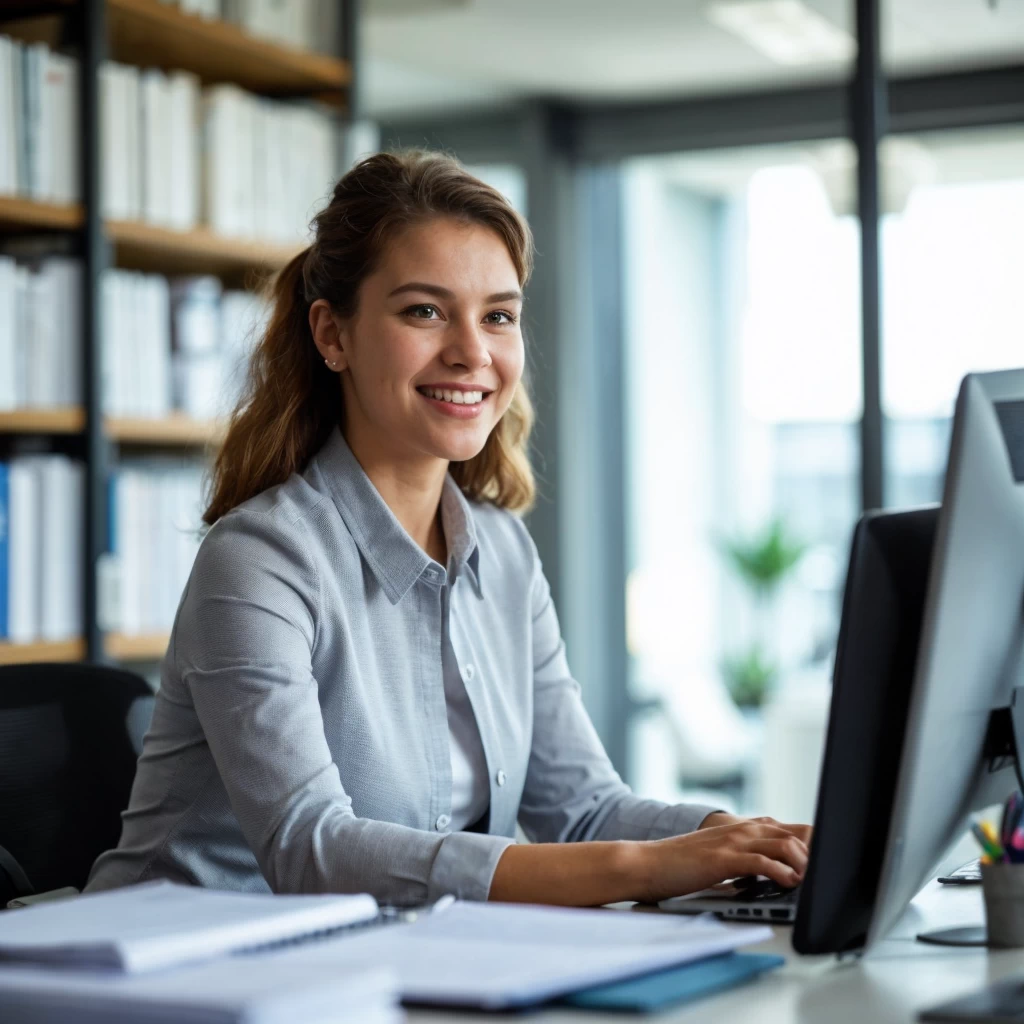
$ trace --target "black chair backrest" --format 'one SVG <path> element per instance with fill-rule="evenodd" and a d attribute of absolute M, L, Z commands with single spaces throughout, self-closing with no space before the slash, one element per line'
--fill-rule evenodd
<path fill-rule="evenodd" d="M 98 664 L 46 664 L 0 666 L 0 846 L 17 861 L 36 893 L 70 885 L 82 889 L 97 855 L 117 845 L 121 831 L 120 814 L 127 806 L 142 739 L 152 714 L 153 694 L 146 682 L 134 673 Z M 0 910 L 19 887 L 0 860 Z"/>

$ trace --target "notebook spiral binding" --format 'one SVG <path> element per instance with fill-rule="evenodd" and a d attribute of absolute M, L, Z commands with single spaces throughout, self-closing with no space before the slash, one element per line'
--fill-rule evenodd
<path fill-rule="evenodd" d="M 236 952 L 240 955 L 267 952 L 324 940 L 342 933 L 386 925 L 412 922 L 422 913 L 415 909 L 381 906 L 376 917 L 331 928 L 321 929 L 301 935 L 239 948 Z"/>

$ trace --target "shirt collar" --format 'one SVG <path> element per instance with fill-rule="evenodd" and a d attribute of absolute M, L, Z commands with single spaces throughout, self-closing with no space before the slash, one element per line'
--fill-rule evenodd
<path fill-rule="evenodd" d="M 450 473 L 446 473 L 442 492 L 441 505 L 442 521 L 450 563 L 454 560 L 457 576 L 467 569 L 478 597 L 482 597 L 479 573 L 479 550 L 475 520 L 469 501 Z"/>
<path fill-rule="evenodd" d="M 365 560 L 392 604 L 397 604 L 433 561 L 412 539 L 383 499 L 355 457 L 339 429 L 334 429 L 313 460 L 322 476 L 338 510 Z M 466 567 L 478 596 L 482 596 L 479 577 L 479 555 L 474 517 L 468 500 L 450 474 L 446 474 L 441 498 L 441 513 L 450 566 L 454 560 L 457 575 Z"/>

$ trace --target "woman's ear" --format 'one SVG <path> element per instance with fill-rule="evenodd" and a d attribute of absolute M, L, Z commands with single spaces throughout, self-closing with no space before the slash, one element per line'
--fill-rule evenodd
<path fill-rule="evenodd" d="M 344 327 L 340 325 L 336 316 L 326 300 L 318 299 L 312 303 L 309 313 L 309 324 L 315 345 L 329 369 L 339 372 L 347 368 L 347 333 Z"/>

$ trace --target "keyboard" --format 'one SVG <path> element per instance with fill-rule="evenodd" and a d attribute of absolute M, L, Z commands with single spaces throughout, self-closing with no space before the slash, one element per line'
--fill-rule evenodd
<path fill-rule="evenodd" d="M 744 903 L 767 902 L 789 904 L 798 902 L 799 887 L 787 888 L 782 887 L 770 879 L 750 877 L 738 879 L 733 883 L 738 891 L 730 897 L 731 901 Z"/>
<path fill-rule="evenodd" d="M 937 881 L 943 884 L 964 885 L 977 884 L 981 883 L 980 861 L 976 859 L 962 865 L 949 875 L 938 877 Z"/>
<path fill-rule="evenodd" d="M 763 877 L 746 876 L 735 880 L 728 884 L 698 893 L 667 899 L 659 902 L 659 906 L 666 911 L 684 913 L 700 913 L 710 911 L 730 920 L 759 920 L 764 923 L 792 923 L 795 919 L 800 888 L 784 888 Z"/>

